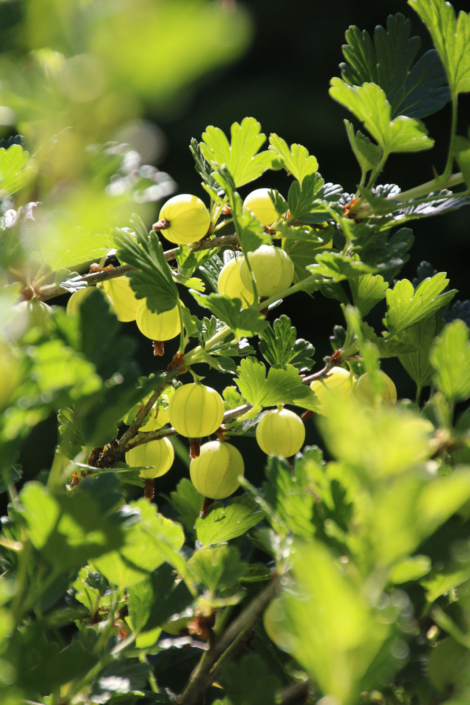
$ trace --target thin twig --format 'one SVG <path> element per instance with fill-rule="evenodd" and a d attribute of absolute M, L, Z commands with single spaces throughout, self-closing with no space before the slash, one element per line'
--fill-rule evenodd
<path fill-rule="evenodd" d="M 187 371 L 187 367 L 183 364 L 176 367 L 165 373 L 165 377 L 156 388 L 147 402 L 142 407 L 129 427 L 118 441 L 111 444 L 108 449 L 103 452 L 97 463 L 97 467 L 111 467 L 129 448 L 129 442 L 137 433 L 144 420 L 164 390 L 171 385 L 173 379 Z"/>
<path fill-rule="evenodd" d="M 197 705 L 202 699 L 215 677 L 213 667 L 222 657 L 241 633 L 250 628 L 272 599 L 279 587 L 281 577 L 277 577 L 263 590 L 231 624 L 205 655 L 201 663 L 195 670 L 186 689 L 178 701 L 182 705 Z"/>
<path fill-rule="evenodd" d="M 76 279 L 77 284 L 95 285 L 100 282 L 106 281 L 123 276 L 130 271 L 135 271 L 135 268 L 130 265 L 122 265 L 112 269 L 86 274 Z M 230 247 L 238 244 L 238 237 L 236 233 L 233 234 L 204 240 L 195 243 L 189 248 L 195 252 L 201 250 L 222 247 Z M 68 290 L 64 288 L 59 284 L 51 284 L 40 288 L 35 292 L 37 296 L 41 301 L 45 301 L 68 292 Z M 166 261 L 170 261 L 175 259 L 180 251 L 180 247 L 165 251 L 164 253 Z"/>
<path fill-rule="evenodd" d="M 279 705 L 296 705 L 301 703 L 305 703 L 306 698 L 308 695 L 311 688 L 311 685 L 308 679 L 305 680 L 290 686 L 281 691 L 278 701 Z"/>
<path fill-rule="evenodd" d="M 172 426 L 171 428 L 153 431 L 137 434 L 127 446 L 127 450 L 131 449 L 154 440 L 159 440 L 159 439 L 175 435 L 178 433 Z M 246 404 L 229 411 L 224 414 L 224 419 L 223 423 L 225 424 L 247 412 L 252 409 L 252 405 Z"/>

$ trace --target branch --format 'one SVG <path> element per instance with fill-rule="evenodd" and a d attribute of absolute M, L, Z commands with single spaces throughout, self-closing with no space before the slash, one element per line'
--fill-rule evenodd
<path fill-rule="evenodd" d="M 129 442 L 138 431 L 144 420 L 159 397 L 166 388 L 171 385 L 173 379 L 187 371 L 187 367 L 184 363 L 177 366 L 165 373 L 165 377 L 158 385 L 145 405 L 140 410 L 132 423 L 120 439 L 115 441 L 106 448 L 100 456 L 95 465 L 100 468 L 111 467 L 129 448 Z"/>
<path fill-rule="evenodd" d="M 130 271 L 135 271 L 135 268 L 130 265 L 123 265 L 111 269 L 87 274 L 77 278 L 77 284 L 94 285 L 101 282 L 106 281 L 123 276 Z M 193 252 L 212 248 L 234 246 L 238 245 L 238 235 L 236 233 L 229 235 L 199 241 L 193 244 L 190 248 Z M 45 301 L 68 292 L 67 289 L 58 284 L 51 284 L 40 288 L 34 292 L 40 301 Z M 164 255 L 167 262 L 175 259 L 180 251 L 180 247 L 165 251 Z"/>
<path fill-rule="evenodd" d="M 182 705 L 197 705 L 202 699 L 215 678 L 216 671 L 213 667 L 217 664 L 217 669 L 224 660 L 223 656 L 240 634 L 253 626 L 259 616 L 273 598 L 279 587 L 281 578 L 277 577 L 263 590 L 256 597 L 246 608 L 230 625 L 217 642 L 205 653 L 204 657 L 193 673 L 186 689 L 178 701 Z"/>
<path fill-rule="evenodd" d="M 307 695 L 308 695 L 311 688 L 309 680 L 305 678 L 305 680 L 285 688 L 279 695 L 279 699 L 278 701 L 279 705 L 297 705 L 297 703 L 305 703 Z"/>
<path fill-rule="evenodd" d="M 136 435 L 128 444 L 126 450 L 129 450 L 138 446 L 149 442 L 155 440 L 175 435 L 177 435 L 177 431 L 173 428 L 168 428 L 170 429 L 159 430 L 141 433 Z M 252 405 L 247 404 L 228 411 L 224 415 L 223 423 L 227 423 L 241 415 L 252 409 Z"/>

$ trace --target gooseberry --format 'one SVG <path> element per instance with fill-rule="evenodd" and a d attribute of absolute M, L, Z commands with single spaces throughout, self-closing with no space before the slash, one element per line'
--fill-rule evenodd
<path fill-rule="evenodd" d="M 102 287 L 105 292 L 113 302 L 115 314 L 120 322 L 129 322 L 136 320 L 136 312 L 141 300 L 138 300 L 132 288 L 128 277 L 124 276 L 103 282 Z"/>
<path fill-rule="evenodd" d="M 356 399 L 366 406 L 373 406 L 377 398 L 380 403 L 389 404 L 395 404 L 397 401 L 397 392 L 395 384 L 389 376 L 380 369 L 377 373 L 382 379 L 383 387 L 381 397 L 377 397 L 373 386 L 371 382 L 369 373 L 366 373 L 359 378 L 353 386 L 352 391 Z"/>
<path fill-rule="evenodd" d="M 294 275 L 294 265 L 288 254 L 281 248 L 268 245 L 262 245 L 256 250 L 247 254 L 253 273 L 256 284 L 258 295 L 262 297 L 270 297 L 288 288 L 292 283 Z M 240 265 L 240 274 L 242 282 L 247 288 L 250 286 L 251 278 L 247 263 L 244 258 Z"/>
<path fill-rule="evenodd" d="M 31 300 L 33 301 L 24 301 L 14 306 L 15 317 L 8 324 L 7 329 L 10 336 L 15 339 L 21 337 L 28 330 L 32 328 L 40 328 L 44 330 L 48 328 L 48 324 L 52 311 L 51 307 L 44 302 Z"/>
<path fill-rule="evenodd" d="M 152 340 L 159 341 L 165 341 L 170 340 L 179 335 L 181 329 L 181 325 L 178 306 L 159 314 L 150 311 L 147 307 L 145 298 L 137 307 L 136 318 L 136 322 L 137 326 L 143 335 Z"/>
<path fill-rule="evenodd" d="M 254 302 L 254 295 L 251 280 L 249 282 L 249 288 L 245 286 L 241 279 L 240 272 L 240 267 L 241 259 L 233 259 L 224 266 L 219 275 L 218 282 L 218 290 L 220 294 L 224 294 L 228 296 L 232 299 L 237 298 L 242 301 L 242 308 L 246 308 Z"/>
<path fill-rule="evenodd" d="M 159 216 L 160 220 L 164 220 L 168 221 L 170 226 L 162 230 L 164 237 L 171 242 L 181 245 L 193 243 L 199 240 L 207 234 L 210 224 L 210 216 L 208 211 L 202 200 L 195 196 L 187 194 L 180 194 L 168 200 L 161 209 Z"/>
<path fill-rule="evenodd" d="M 125 454 L 126 463 L 131 467 L 153 466 L 140 471 L 140 477 L 147 479 L 153 479 L 162 476 L 168 472 L 174 461 L 174 451 L 173 446 L 168 438 L 162 438 L 134 447 Z"/>
<path fill-rule="evenodd" d="M 239 488 L 239 476 L 244 476 L 244 464 L 242 456 L 238 449 L 227 443 L 219 441 L 212 441 L 201 446 L 199 457 L 192 460 L 190 466 L 190 474 L 191 480 L 197 491 L 205 497 L 216 500 L 226 498 Z"/>
<path fill-rule="evenodd" d="M 349 396 L 354 379 L 349 371 L 341 367 L 334 367 L 324 379 L 313 381 L 310 385 L 311 388 L 315 393 L 320 403 L 319 409 L 319 413 L 323 413 L 322 409 L 323 404 L 329 393 L 333 392 L 337 395 L 345 395 Z"/>
<path fill-rule="evenodd" d="M 70 315 L 77 315 L 80 307 L 83 301 L 94 289 L 94 287 L 87 287 L 74 292 L 67 302 L 66 312 Z M 114 310 L 113 302 L 111 298 L 106 294 L 103 294 L 111 309 Z"/>
<path fill-rule="evenodd" d="M 250 193 L 244 200 L 243 207 L 249 209 L 261 223 L 263 226 L 269 226 L 277 220 L 278 220 L 279 216 L 269 195 L 270 188 L 259 188 Z"/>
<path fill-rule="evenodd" d="M 151 431 L 158 430 L 164 426 L 169 420 L 169 413 L 168 406 L 165 407 L 161 405 L 155 405 L 151 410 L 149 415 L 149 419 L 146 424 L 140 427 L 140 431 L 148 432 Z M 166 404 L 169 402 L 168 395 L 163 395 L 162 399 L 165 400 Z"/>
<path fill-rule="evenodd" d="M 201 384 L 194 383 L 181 386 L 175 391 L 170 401 L 169 410 L 169 421 L 180 435 L 191 438 L 200 438 L 212 434 L 220 427 L 224 417 L 224 405 L 221 397 L 216 390 Z"/>
<path fill-rule="evenodd" d="M 288 458 L 296 454 L 301 448 L 305 439 L 305 427 L 300 417 L 293 412 L 286 409 L 278 409 L 267 412 L 263 417 L 259 423 L 256 430 L 256 439 L 261 449 L 268 455 L 276 455 Z"/>

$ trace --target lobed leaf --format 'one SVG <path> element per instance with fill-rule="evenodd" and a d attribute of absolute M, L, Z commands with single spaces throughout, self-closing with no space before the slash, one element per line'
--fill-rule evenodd
<path fill-rule="evenodd" d="M 411 7 L 415 10 L 429 30 L 435 47 L 443 63 L 451 90 L 453 95 L 470 91 L 470 14 L 462 11 L 456 18 L 454 7 L 444 0 L 407 0 Z"/>
<path fill-rule="evenodd" d="M 202 137 L 203 141 L 200 145 L 200 150 L 204 158 L 215 167 L 221 167 L 225 165 L 232 175 L 237 188 L 258 178 L 268 169 L 272 166 L 274 155 L 269 150 L 257 153 L 267 138 L 261 131 L 261 125 L 254 118 L 246 117 L 240 124 L 236 122 L 231 125 L 231 144 L 221 129 L 212 126 L 208 126 Z"/>
<path fill-rule="evenodd" d="M 451 301 L 456 293 L 456 289 L 443 293 L 449 283 L 445 273 L 439 273 L 433 277 L 424 280 L 415 290 L 412 284 L 406 279 L 398 281 L 393 289 L 388 289 L 386 293 L 387 299 L 387 311 L 385 323 L 390 333 L 394 335 L 402 331 L 434 313 Z"/>
<path fill-rule="evenodd" d="M 283 315 L 274 321 L 273 328 L 268 327 L 260 334 L 260 350 L 267 361 L 272 367 L 285 368 L 289 363 L 301 370 L 310 370 L 315 361 L 310 356 L 314 354 L 314 348 L 309 342 L 302 339 L 296 340 L 296 328 L 291 325 L 291 321 L 287 316 Z"/>
<path fill-rule="evenodd" d="M 430 361 L 435 371 L 434 380 L 439 389 L 450 402 L 464 401 L 470 397 L 470 351 L 469 330 L 463 321 L 456 320 L 446 325 L 431 352 Z"/>
<path fill-rule="evenodd" d="M 271 134 L 269 139 L 271 151 L 282 160 L 283 165 L 287 172 L 293 175 L 301 184 L 305 177 L 316 172 L 318 168 L 318 161 L 313 155 L 309 155 L 308 151 L 304 146 L 294 143 L 290 148 L 285 141 L 276 134 Z"/>
<path fill-rule="evenodd" d="M 348 63 L 340 65 L 343 80 L 350 85 L 360 86 L 368 82 L 375 83 L 383 89 L 392 108 L 392 117 L 403 115 L 414 118 L 420 118 L 440 110 L 450 98 L 444 70 L 436 51 L 427 51 L 415 66 L 412 66 L 420 46 L 420 38 L 410 36 L 412 23 L 399 12 L 396 16 L 388 16 L 386 29 L 380 25 L 375 28 L 373 42 L 367 31 L 360 32 L 354 25 L 346 31 L 347 46 L 343 46 L 343 53 Z"/>
<path fill-rule="evenodd" d="M 330 95 L 355 115 L 363 124 L 382 149 L 385 156 L 394 152 L 415 152 L 433 148 L 434 142 L 429 136 L 425 125 L 417 119 L 401 116 L 392 119 L 391 107 L 383 90 L 374 83 L 365 83 L 361 86 L 351 86 L 338 78 L 333 78 L 331 82 Z"/>
<path fill-rule="evenodd" d="M 146 304 L 150 311 L 158 313 L 163 313 L 172 309 L 177 305 L 178 297 L 177 288 L 173 278 L 171 269 L 165 259 L 163 248 L 156 233 L 147 234 L 145 227 L 140 219 L 134 218 L 134 224 L 136 228 L 136 239 L 129 233 L 119 229 L 115 235 L 115 240 L 118 251 L 118 256 L 120 260 L 135 267 L 138 271 L 129 273 L 131 285 L 138 299 L 146 298 Z"/>

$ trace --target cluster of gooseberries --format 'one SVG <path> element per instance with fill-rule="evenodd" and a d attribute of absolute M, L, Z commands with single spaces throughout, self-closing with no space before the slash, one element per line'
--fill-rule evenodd
<path fill-rule="evenodd" d="M 381 370 L 377 372 L 382 393 L 378 395 L 368 373 L 363 374 L 358 379 L 348 370 L 341 367 L 334 367 L 325 378 L 313 381 L 310 386 L 315 393 L 319 403 L 319 413 L 325 413 L 325 402 L 332 393 L 339 397 L 347 397 L 351 394 L 366 407 L 372 407 L 377 404 L 395 404 L 397 400 L 397 391 L 392 379 Z"/>
<path fill-rule="evenodd" d="M 240 300 L 243 309 L 255 304 L 255 283 L 257 296 L 265 299 L 280 293 L 292 285 L 295 267 L 285 249 L 271 245 L 262 245 L 255 251 L 230 259 L 219 273 L 218 292 Z M 170 423 L 177 433 L 192 440 L 208 437 L 217 432 L 224 420 L 224 402 L 216 390 L 197 382 L 183 385 L 161 397 L 139 430 L 145 433 L 155 431 Z M 198 446 L 190 465 L 190 477 L 196 489 L 205 497 L 216 500 L 225 498 L 237 490 L 244 472 L 243 458 L 237 448 L 223 440 L 214 440 Z M 129 278 L 124 276 L 103 282 L 100 287 L 119 320 L 123 322 L 135 321 L 140 331 L 153 341 L 167 341 L 179 335 L 181 330 L 179 306 L 160 314 L 150 312 L 145 299 L 138 301 L 131 287 Z M 159 223 L 155 226 L 172 244 L 187 245 L 196 242 L 211 232 L 211 217 L 201 199 L 191 195 L 180 195 L 168 200 L 161 210 Z M 302 447 L 305 439 L 305 428 L 301 417 L 279 405 L 277 409 L 264 412 L 256 428 L 256 440 L 264 453 L 288 458 L 295 455 Z M 365 405 L 372 406 L 377 403 L 376 389 L 367 373 L 356 379 L 351 372 L 341 367 L 334 367 L 326 377 L 311 384 L 320 404 L 319 413 L 326 413 L 325 400 L 330 393 L 354 395 Z M 148 482 L 167 473 L 174 462 L 174 448 L 169 438 L 163 437 L 133 447 L 126 454 L 126 462 L 133 467 L 141 467 L 140 476 Z M 274 227 L 279 217 L 267 189 L 257 189 L 246 198 L 243 205 L 255 215 L 263 226 Z M 396 390 L 391 378 L 379 371 L 382 394 L 379 401 L 393 404 L 396 400 Z M 72 295 L 67 306 L 68 313 L 75 314 L 91 289 L 83 289 Z"/>

